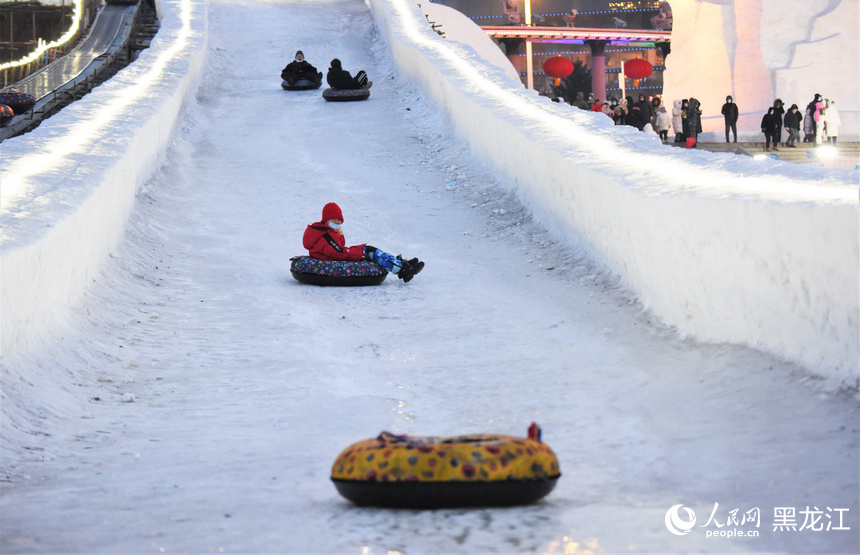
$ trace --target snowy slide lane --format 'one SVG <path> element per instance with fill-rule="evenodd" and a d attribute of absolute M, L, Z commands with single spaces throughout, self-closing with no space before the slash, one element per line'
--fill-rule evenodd
<path fill-rule="evenodd" d="M 0 461 L 0 552 L 24 552 L 563 553 L 581 550 L 654 552 L 735 551 L 857 552 L 860 523 L 850 520 L 851 531 L 774 533 L 771 526 L 774 506 L 850 508 L 857 515 L 858 401 L 848 394 L 816 392 L 801 368 L 742 346 L 697 344 L 655 323 L 606 271 L 563 243 L 554 242 L 424 101 L 422 92 L 397 72 L 364 3 L 352 0 L 297 0 L 290 2 L 209 2 L 209 38 L 201 88 L 178 123 L 161 167 L 139 189 L 126 231 L 55 340 L 3 357 Z M 563 475 L 554 493 L 535 506 L 467 511 L 391 511 L 355 508 L 338 496 L 328 479 L 332 461 L 344 446 L 384 430 L 418 434 L 485 432 L 520 434 L 536 420 L 561 461 Z M 289 274 L 289 257 L 301 253 L 301 233 L 330 199 L 344 207 L 346 238 L 427 260 L 429 266 L 408 285 L 391 278 L 378 288 L 326 289 L 299 285 Z M 353 71 L 364 67 L 375 83 L 370 101 L 353 104 L 325 103 L 316 91 L 290 93 L 280 90 L 278 72 L 298 48 L 320 68 L 336 55 Z M 731 510 L 761 508 L 760 538 L 706 538 L 714 523 L 679 538 L 664 527 L 665 512 L 678 502 L 694 509 L 703 525 L 716 506 L 723 531 Z"/>
<path fill-rule="evenodd" d="M 468 44 L 487 38 L 463 16 L 434 5 L 431 19 L 442 24 L 449 38 L 465 37 L 464 45 L 440 38 L 427 24 L 420 8 L 405 0 L 370 0 L 378 26 L 386 33 L 399 70 L 422 86 L 438 109 L 446 113 L 459 134 L 500 173 L 543 225 L 569 242 L 585 246 L 589 253 L 619 274 L 649 308 L 682 332 L 707 341 L 740 343 L 756 347 L 801 364 L 832 384 L 856 387 L 860 381 L 860 299 L 858 281 L 860 270 L 858 172 L 839 171 L 668 148 L 632 129 L 614 127 L 607 118 L 557 105 L 519 87 L 501 70 L 488 65 Z"/>

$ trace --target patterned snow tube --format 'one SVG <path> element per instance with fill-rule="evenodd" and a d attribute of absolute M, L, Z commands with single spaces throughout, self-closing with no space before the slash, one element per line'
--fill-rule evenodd
<path fill-rule="evenodd" d="M 36 101 L 35 96 L 26 93 L 12 92 L 7 91 L 0 93 L 0 103 L 9 106 L 13 111 L 15 115 L 20 115 L 25 113 L 31 109 L 35 105 Z"/>
<path fill-rule="evenodd" d="M 560 476 L 558 460 L 552 450 L 538 439 L 517 437 L 480 434 L 450 437 L 397 436 L 384 431 L 379 437 L 358 442 L 345 449 L 334 462 L 331 478 L 340 494 L 357 505 L 403 508 L 444 508 L 478 506 L 506 506 L 533 503 L 551 492 Z"/>
<path fill-rule="evenodd" d="M 364 286 L 381 284 L 387 276 L 388 272 L 377 264 L 365 261 L 329 261 L 317 259 L 306 256 L 292 258 L 291 271 L 294 278 L 301 283 L 324 286 Z"/>
<path fill-rule="evenodd" d="M 321 82 L 316 82 L 306 79 L 298 79 L 295 84 L 291 84 L 285 80 L 282 80 L 281 87 L 285 90 L 306 90 L 317 89 L 321 87 Z"/>
<path fill-rule="evenodd" d="M 14 112 L 10 106 L 4 104 L 0 104 L 0 125 L 4 124 L 11 120 L 15 116 Z"/>
<path fill-rule="evenodd" d="M 342 101 L 355 101 L 366 100 L 370 95 L 370 89 L 334 89 L 328 88 L 323 91 L 322 95 L 325 100 L 337 102 Z"/>

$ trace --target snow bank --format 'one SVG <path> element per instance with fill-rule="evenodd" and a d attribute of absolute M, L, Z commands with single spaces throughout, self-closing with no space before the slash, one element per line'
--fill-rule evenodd
<path fill-rule="evenodd" d="M 431 29 L 420 7 L 403 0 L 368 0 L 401 74 L 419 83 L 433 104 L 449 118 L 453 126 L 472 146 L 473 152 L 493 165 L 543 225 L 566 241 L 586 247 L 593 257 L 616 271 L 643 303 L 680 331 L 706 341 L 740 343 L 758 348 L 799 363 L 834 385 L 858 386 L 858 363 L 858 172 L 787 164 L 775 161 L 670 148 L 631 128 L 615 128 L 607 117 L 556 104 L 513 83 L 503 69 L 485 64 L 469 42 L 474 34 L 457 34 L 458 23 L 442 27 L 449 39 L 443 39 Z"/>
<path fill-rule="evenodd" d="M 514 86 L 521 85 L 521 80 L 519 74 L 505 54 L 492 40 L 487 40 L 486 32 L 461 12 L 445 5 L 431 2 L 420 3 L 420 10 L 425 14 L 428 21 L 436 25 L 441 25 L 440 30 L 451 33 L 450 39 L 467 44 L 474 50 L 474 54 L 481 58 L 485 63 L 490 64 L 502 70 Z"/>
<path fill-rule="evenodd" d="M 94 280 L 103 261 L 120 240 L 138 188 L 157 168 L 185 101 L 197 90 L 206 51 L 206 4 L 198 0 L 167 0 L 157 3 L 161 26 L 149 49 L 143 51 L 139 59 L 90 94 L 60 112 L 31 133 L 0 143 L 3 166 L 0 170 L 2 235 L 0 242 L 2 286 L 0 290 L 0 320 L 2 324 L 2 351 L 9 354 L 55 328 L 73 309 L 85 287 Z"/>

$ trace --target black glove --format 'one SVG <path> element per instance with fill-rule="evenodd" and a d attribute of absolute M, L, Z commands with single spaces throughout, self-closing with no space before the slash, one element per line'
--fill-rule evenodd
<path fill-rule="evenodd" d="M 368 261 L 371 260 L 369 255 L 377 250 L 377 248 L 366 244 L 363 250 L 363 255 L 362 260 Z"/>

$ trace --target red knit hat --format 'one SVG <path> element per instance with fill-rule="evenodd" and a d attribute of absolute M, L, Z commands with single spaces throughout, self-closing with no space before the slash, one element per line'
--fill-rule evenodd
<path fill-rule="evenodd" d="M 342 212 L 339 206 L 335 203 L 329 203 L 324 206 L 322 213 L 322 217 L 321 222 L 325 222 L 329 220 L 336 219 L 343 221 L 343 217 Z"/>

